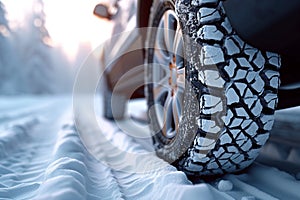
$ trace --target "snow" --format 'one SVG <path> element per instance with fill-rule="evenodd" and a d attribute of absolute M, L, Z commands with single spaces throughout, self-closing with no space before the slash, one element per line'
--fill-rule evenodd
<path fill-rule="evenodd" d="M 299 199 L 298 187 L 300 187 L 299 174 L 292 175 L 274 168 L 256 163 L 247 171 L 239 175 L 227 175 L 221 178 L 217 178 L 211 182 L 206 182 L 199 178 L 194 178 L 194 184 L 181 172 L 156 156 L 151 147 L 151 140 L 149 131 L 142 132 L 143 137 L 135 138 L 136 134 L 130 134 L 139 123 L 128 120 L 123 122 L 123 126 L 132 126 L 126 130 L 118 129 L 118 123 L 108 121 L 102 118 L 100 113 L 96 115 L 97 120 L 93 121 L 90 116 L 82 110 L 82 115 L 76 119 L 76 126 L 70 97 L 66 96 L 56 97 L 28 97 L 4 97 L 0 98 L 0 193 L 1 199 L 132 199 L 255 199 Z M 137 101 L 128 106 L 133 110 L 145 104 Z M 11 116 L 6 119 L 2 116 Z"/>
<path fill-rule="evenodd" d="M 244 198 L 243 196 L 241 200 L 253 200 L 257 199 L 253 196 L 245 196 Z"/>
<path fill-rule="evenodd" d="M 233 185 L 230 181 L 226 180 L 220 180 L 218 184 L 218 186 L 217 186 L 220 191 L 225 191 L 223 192 L 228 191 L 229 191 L 233 189 Z"/>

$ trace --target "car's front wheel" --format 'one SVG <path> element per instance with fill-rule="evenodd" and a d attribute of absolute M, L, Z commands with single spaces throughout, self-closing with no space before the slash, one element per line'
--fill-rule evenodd
<path fill-rule="evenodd" d="M 152 7 L 149 26 L 154 27 L 147 35 L 146 64 L 146 93 L 153 139 L 158 156 L 170 162 L 175 163 L 178 168 L 188 174 L 209 175 L 221 174 L 241 170 L 250 165 L 258 155 L 260 149 L 267 140 L 272 126 L 275 107 L 277 103 L 277 92 L 279 85 L 279 73 L 280 59 L 279 55 L 268 52 L 263 52 L 243 42 L 232 28 L 221 3 L 217 0 L 205 1 L 178 1 L 175 10 L 175 0 L 155 0 Z"/>

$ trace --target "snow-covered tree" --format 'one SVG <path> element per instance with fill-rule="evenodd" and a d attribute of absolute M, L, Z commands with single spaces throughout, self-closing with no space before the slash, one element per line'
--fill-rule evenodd
<path fill-rule="evenodd" d="M 0 34 L 1 40 L 4 36 L 5 37 L 9 36 L 10 30 L 8 23 L 8 20 L 6 18 L 6 11 L 3 3 L 0 0 Z"/>
<path fill-rule="evenodd" d="M 11 34 L 11 31 L 9 27 L 7 18 L 6 17 L 6 13 L 5 8 L 2 2 L 0 0 L 0 78 L 1 82 L 0 87 L 0 94 L 3 93 L 13 93 L 12 89 L 14 86 L 12 83 L 11 79 L 13 79 L 13 73 L 15 66 L 14 54 L 10 38 Z"/>
<path fill-rule="evenodd" d="M 0 95 L 15 94 L 47 94 L 71 92 L 73 74 L 70 65 L 63 51 L 58 47 L 53 47 L 51 43 L 51 39 L 45 25 L 46 16 L 44 10 L 44 5 L 42 0 L 35 0 L 32 5 L 32 10 L 28 13 L 24 13 L 24 17 L 22 23 L 18 23 L 14 28 L 9 28 L 9 23 L 6 17 L 6 13 L 4 5 L 0 2 Z"/>
<path fill-rule="evenodd" d="M 33 5 L 32 11 L 26 18 L 25 22 L 25 26 L 20 28 L 20 29 L 17 33 L 18 40 L 17 41 L 17 47 L 19 50 L 19 55 L 23 65 L 19 67 L 22 72 L 22 77 L 21 79 L 24 84 L 22 90 L 27 93 L 41 94 L 42 93 L 53 93 L 53 83 L 51 83 L 51 78 L 53 69 L 52 60 L 52 48 L 49 44 L 51 40 L 48 32 L 45 26 L 45 20 L 44 5 L 42 0 L 36 0 Z"/>

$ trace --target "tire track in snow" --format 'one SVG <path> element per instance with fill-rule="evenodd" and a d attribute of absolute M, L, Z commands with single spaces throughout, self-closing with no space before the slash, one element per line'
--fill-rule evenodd
<path fill-rule="evenodd" d="M 13 115 L 19 119 L 15 120 L 14 118 L 4 123 L 5 129 L 1 130 L 0 135 L 0 142 L 3 148 L 0 153 L 1 156 L 0 161 L 0 198 L 7 199 L 32 199 L 35 195 L 36 190 L 39 188 L 40 182 L 42 180 L 44 171 L 47 166 L 49 156 L 46 154 L 52 149 L 53 143 L 55 136 L 52 131 L 56 129 L 59 123 L 58 121 L 66 109 L 57 108 L 59 104 L 66 107 L 66 101 L 61 99 L 51 99 L 43 100 L 34 98 L 31 102 L 34 102 L 26 106 L 26 116 L 22 115 L 24 114 L 23 109 L 21 111 L 13 109 L 12 110 Z M 12 101 L 11 106 L 12 108 L 24 106 L 13 105 L 16 102 L 20 103 L 23 101 Z M 29 110 L 32 108 L 32 112 Z"/>
<path fill-rule="evenodd" d="M 51 198 L 60 199 L 121 199 L 122 195 L 119 191 L 117 182 L 116 182 L 111 174 L 110 169 L 106 166 L 92 158 L 84 148 L 76 131 L 75 126 L 72 124 L 66 124 L 63 129 L 59 131 L 57 141 L 53 153 L 52 159 L 45 173 L 44 181 L 39 189 L 37 199 L 47 199 Z"/>
<path fill-rule="evenodd" d="M 6 157 L 10 153 L 18 149 L 24 142 L 28 141 L 28 133 L 33 127 L 39 123 L 39 119 L 34 116 L 32 116 L 25 119 L 24 119 L 20 122 L 11 124 L 10 127 L 7 128 L 0 132 L 0 150 L 1 148 L 0 154 L 0 158 Z"/>

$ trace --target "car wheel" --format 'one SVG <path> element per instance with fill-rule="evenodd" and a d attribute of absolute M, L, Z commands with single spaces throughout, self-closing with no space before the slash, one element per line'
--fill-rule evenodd
<path fill-rule="evenodd" d="M 279 76 L 280 58 L 277 54 L 261 51 L 245 43 L 232 28 L 221 3 L 217 0 L 189 1 L 181 0 L 177 1 L 175 10 L 175 0 L 158 0 L 153 3 L 150 17 L 149 26 L 157 28 L 148 32 L 147 39 L 145 80 L 150 122 L 154 144 L 158 156 L 169 162 L 174 164 L 181 170 L 190 175 L 215 175 L 239 171 L 249 166 L 256 158 L 260 149 L 267 140 L 274 121 L 274 111 L 277 104 L 277 93 L 279 85 Z"/>

